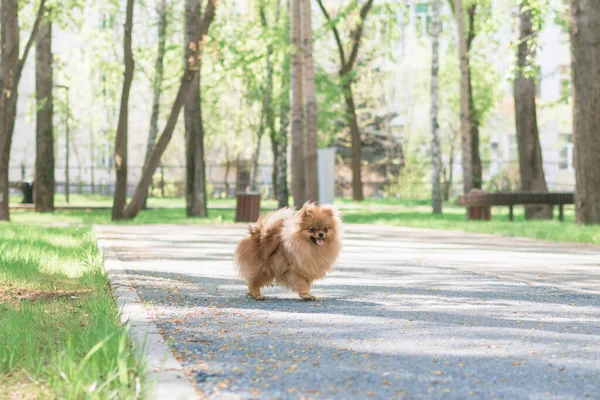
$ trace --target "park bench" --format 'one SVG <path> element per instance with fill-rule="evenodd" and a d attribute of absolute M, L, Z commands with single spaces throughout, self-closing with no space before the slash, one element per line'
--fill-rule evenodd
<path fill-rule="evenodd" d="M 463 205 L 469 208 L 469 219 L 491 219 L 491 206 L 509 206 L 509 220 L 513 222 L 513 209 L 514 205 L 555 205 L 559 206 L 559 220 L 564 221 L 563 206 L 566 204 L 574 204 L 574 193 L 561 192 L 549 193 L 524 193 L 502 192 L 491 193 L 480 191 L 473 191 L 466 195 L 458 197 L 458 204 Z"/>

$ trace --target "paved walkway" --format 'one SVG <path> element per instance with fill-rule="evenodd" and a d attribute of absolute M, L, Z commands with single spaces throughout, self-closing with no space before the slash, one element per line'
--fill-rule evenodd
<path fill-rule="evenodd" d="M 230 258 L 237 241 L 245 234 L 246 226 L 216 227 L 186 226 L 121 226 L 99 227 L 99 235 L 121 261 L 153 318 L 203 397 L 219 399 L 249 398 L 424 399 L 571 399 L 600 398 L 600 247 L 565 245 L 460 233 L 377 226 L 348 225 L 339 266 L 329 277 L 312 288 L 319 301 L 307 303 L 278 287 L 264 290 L 267 300 L 259 303 L 246 298 L 244 282 L 237 278 Z"/>

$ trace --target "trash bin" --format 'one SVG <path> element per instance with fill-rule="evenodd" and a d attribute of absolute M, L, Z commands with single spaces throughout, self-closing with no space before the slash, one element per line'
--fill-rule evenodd
<path fill-rule="evenodd" d="M 22 182 L 20 185 L 20 190 L 22 191 L 23 197 L 22 201 L 20 202 L 23 204 L 33 204 L 33 194 L 34 186 L 33 182 Z"/>
<path fill-rule="evenodd" d="M 241 193 L 236 195 L 236 211 L 235 222 L 255 222 L 258 220 L 260 213 L 260 205 L 261 195 L 257 193 Z"/>

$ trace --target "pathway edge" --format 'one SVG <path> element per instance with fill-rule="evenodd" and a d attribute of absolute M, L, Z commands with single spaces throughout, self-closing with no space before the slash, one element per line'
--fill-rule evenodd
<path fill-rule="evenodd" d="M 173 355 L 153 320 L 148 313 L 131 281 L 130 276 L 122 263 L 108 244 L 102 237 L 102 231 L 94 225 L 94 231 L 103 259 L 103 265 L 108 277 L 119 312 L 122 324 L 130 323 L 130 335 L 133 343 L 143 354 L 146 365 L 146 381 L 151 391 L 152 398 L 158 400 L 167 399 L 179 400 L 196 399 L 200 398 L 193 385 L 185 373 L 182 365 Z"/>

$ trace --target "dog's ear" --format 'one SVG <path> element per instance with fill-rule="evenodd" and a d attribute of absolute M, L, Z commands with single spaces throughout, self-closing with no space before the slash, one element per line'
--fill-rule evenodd
<path fill-rule="evenodd" d="M 320 207 L 324 212 L 338 222 L 341 222 L 341 214 L 334 206 L 330 205 L 324 205 Z"/>
<path fill-rule="evenodd" d="M 304 203 L 303 207 L 299 210 L 297 215 L 305 217 L 309 217 L 312 216 L 312 212 L 311 211 L 314 206 L 314 203 L 308 202 L 308 201 Z"/>

